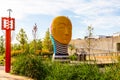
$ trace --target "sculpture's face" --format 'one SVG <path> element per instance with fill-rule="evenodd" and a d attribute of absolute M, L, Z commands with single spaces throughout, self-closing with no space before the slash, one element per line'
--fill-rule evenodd
<path fill-rule="evenodd" d="M 59 16 L 55 18 L 52 23 L 51 29 L 52 35 L 54 38 L 54 39 L 63 44 L 68 44 L 70 42 L 72 33 L 72 26 L 71 22 L 67 17 L 63 16 Z"/>

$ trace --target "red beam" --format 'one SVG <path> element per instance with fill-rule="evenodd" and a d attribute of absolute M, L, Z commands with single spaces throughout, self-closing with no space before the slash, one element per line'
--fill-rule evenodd
<path fill-rule="evenodd" d="M 10 72 L 11 66 L 11 30 L 9 29 L 7 30 L 6 31 L 6 48 L 5 61 L 5 70 L 8 74 Z"/>
<path fill-rule="evenodd" d="M 15 29 L 15 19 L 10 17 L 8 19 L 7 17 L 2 17 L 2 30 L 6 30 L 6 54 L 5 54 L 5 72 L 9 73 L 11 68 L 11 30 L 14 30 Z M 6 22 L 4 23 L 4 22 Z M 11 23 L 11 22 L 13 22 Z M 5 24 L 5 23 L 7 23 Z"/>

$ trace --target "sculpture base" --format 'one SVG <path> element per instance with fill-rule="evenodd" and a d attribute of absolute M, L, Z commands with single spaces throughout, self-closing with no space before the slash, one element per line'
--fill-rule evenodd
<path fill-rule="evenodd" d="M 53 56 L 52 61 L 63 62 L 70 62 L 69 55 L 67 54 L 53 54 Z"/>

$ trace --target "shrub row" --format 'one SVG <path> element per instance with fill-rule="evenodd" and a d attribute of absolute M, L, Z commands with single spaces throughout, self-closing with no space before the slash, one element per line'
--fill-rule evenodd
<path fill-rule="evenodd" d="M 120 75 L 119 77 L 120 71 L 120 64 L 112 65 L 104 68 L 105 71 L 103 71 L 101 72 L 99 68 L 95 65 L 81 64 L 77 65 L 73 65 L 66 63 L 63 64 L 61 63 L 56 62 L 58 63 L 53 62 L 55 63 L 49 62 L 50 63 L 42 61 L 40 57 L 35 55 L 30 55 L 30 54 L 28 55 L 19 55 L 17 59 L 15 61 L 12 66 L 13 66 L 12 69 L 12 73 L 26 76 L 33 78 L 36 80 L 120 80 Z"/>
<path fill-rule="evenodd" d="M 50 65 L 49 67 L 50 73 L 46 78 L 45 80 L 99 80 L 100 78 L 99 74 L 100 76 L 100 74 L 98 70 L 100 70 L 98 68 L 92 65 L 87 65 L 83 64 L 77 65 L 63 64 L 53 63 L 50 68 Z"/>
<path fill-rule="evenodd" d="M 4 65 L 4 60 L 5 62 L 4 57 L 3 55 L 0 55 L 0 65 Z"/>
<path fill-rule="evenodd" d="M 39 80 L 44 80 L 44 79 L 47 75 L 47 71 L 48 73 L 47 68 L 43 63 L 42 64 L 40 57 L 35 55 L 28 55 L 30 54 L 24 55 L 22 54 L 16 57 L 18 58 L 13 62 L 12 69 L 12 73 L 26 76 Z"/>

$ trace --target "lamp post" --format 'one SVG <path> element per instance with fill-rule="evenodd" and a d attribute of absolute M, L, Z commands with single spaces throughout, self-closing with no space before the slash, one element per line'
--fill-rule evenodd
<path fill-rule="evenodd" d="M 89 27 L 88 25 L 88 47 L 89 59 L 90 60 L 91 48 L 91 40 L 93 33 L 92 32 L 94 28 L 93 28 L 91 24 Z"/>
<path fill-rule="evenodd" d="M 14 30 L 15 28 L 15 18 L 11 18 L 11 14 L 10 13 L 13 11 L 10 9 L 7 10 L 9 13 L 9 17 L 2 17 L 2 30 L 6 30 L 6 47 L 5 60 L 5 72 L 9 73 L 10 72 L 11 64 L 11 30 Z"/>
<path fill-rule="evenodd" d="M 34 48 L 36 52 L 36 33 L 38 28 L 37 27 L 36 22 L 35 25 L 33 27 L 32 34 L 33 32 L 34 44 Z"/>

